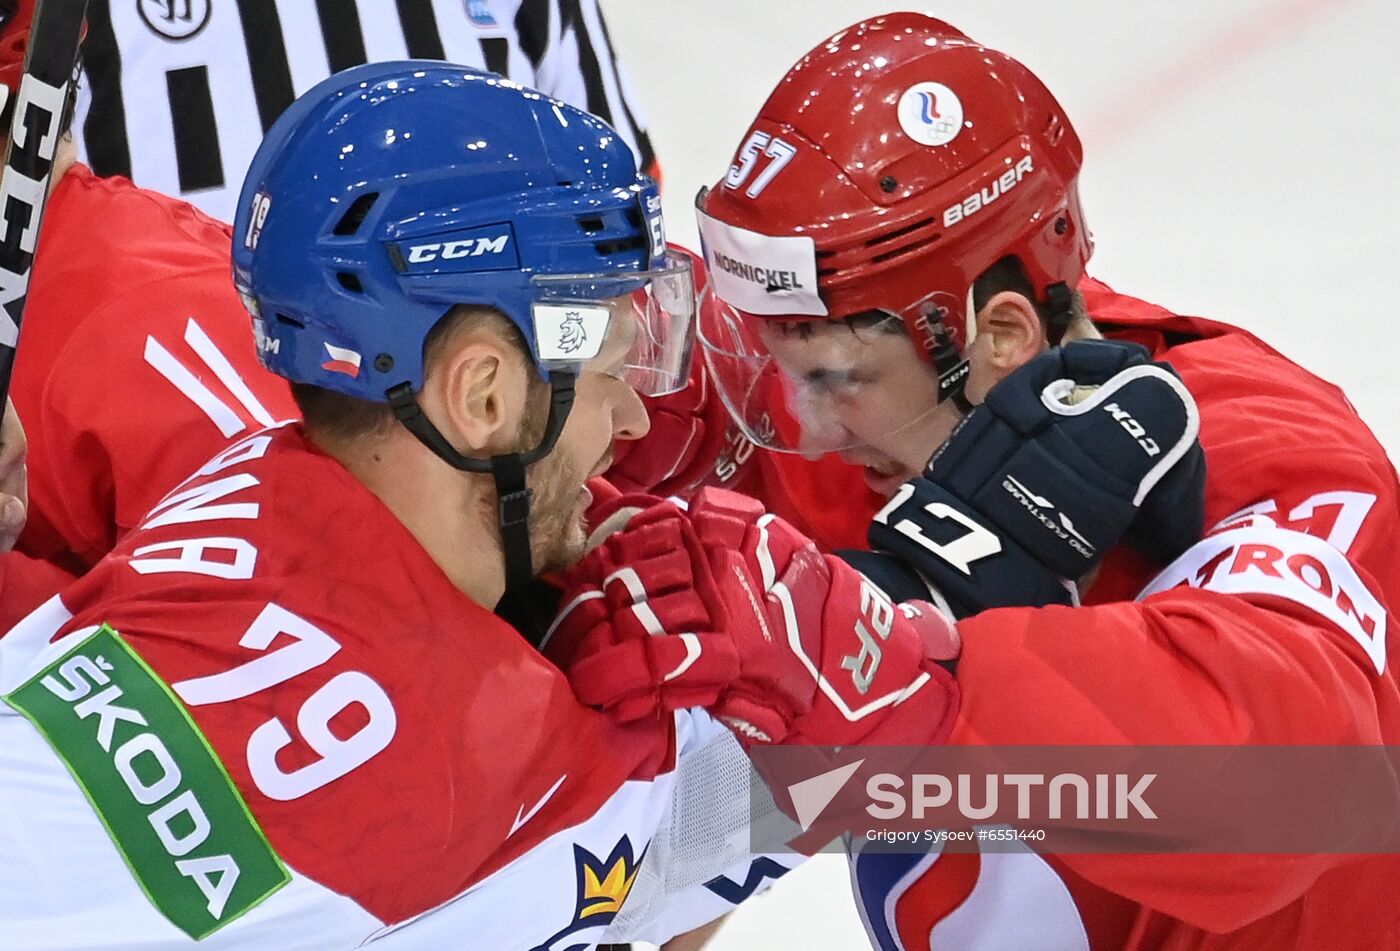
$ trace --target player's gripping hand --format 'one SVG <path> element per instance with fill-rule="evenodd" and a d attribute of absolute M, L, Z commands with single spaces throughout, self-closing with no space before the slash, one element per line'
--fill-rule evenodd
<path fill-rule="evenodd" d="M 957 701 L 956 683 L 939 662 L 955 658 L 959 644 L 952 624 L 928 604 L 894 605 L 872 584 L 840 560 L 823 557 L 809 540 L 744 496 L 708 488 L 697 496 L 687 515 L 670 502 L 653 502 L 601 543 L 564 577 L 564 607 L 540 647 L 566 672 L 579 700 L 630 721 L 693 706 L 707 706 L 746 743 L 787 741 L 842 745 L 865 741 L 894 744 L 939 742 L 950 728 Z M 618 506 L 636 505 L 625 497 Z"/>
<path fill-rule="evenodd" d="M 607 710 L 624 722 L 656 717 L 674 710 L 711 704 L 739 671 L 723 599 L 709 570 L 707 558 L 685 513 L 672 502 L 623 495 L 611 503 L 612 510 L 626 521 L 620 527 L 606 511 L 594 513 L 604 521 L 593 537 L 594 546 L 579 564 L 560 576 L 563 606 L 540 645 L 540 650 L 565 672 L 580 702 Z"/>
<path fill-rule="evenodd" d="M 940 743 L 951 728 L 958 701 L 957 683 L 941 663 L 957 657 L 959 643 L 953 623 L 928 603 L 894 604 L 870 581 L 839 559 L 823 555 L 812 541 L 747 497 L 717 489 L 704 489 L 692 501 L 690 518 L 724 603 L 739 668 L 738 676 L 724 688 L 710 710 L 746 744 L 779 742 L 842 745 L 877 743 L 890 745 Z"/>
<path fill-rule="evenodd" d="M 1204 457 L 1197 438 L 1199 423 L 1195 402 L 1168 364 L 1152 362 L 1142 346 L 1109 341 L 1079 341 L 1043 353 L 999 383 L 934 456 L 923 477 L 906 482 L 873 522 L 868 536 L 873 548 L 893 553 L 928 577 L 950 599 L 959 616 L 995 606 L 1073 603 L 1073 582 L 1086 576 L 1130 530 L 1150 553 L 1167 561 L 1198 539 L 1204 518 Z"/>

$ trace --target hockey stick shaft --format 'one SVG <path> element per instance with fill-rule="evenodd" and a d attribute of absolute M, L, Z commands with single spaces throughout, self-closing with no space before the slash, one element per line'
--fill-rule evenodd
<path fill-rule="evenodd" d="M 38 0 L 32 20 L 20 88 L 16 93 L 4 168 L 0 178 L 0 314 L 0 407 L 8 393 L 40 227 L 57 150 L 69 107 L 87 0 Z"/>

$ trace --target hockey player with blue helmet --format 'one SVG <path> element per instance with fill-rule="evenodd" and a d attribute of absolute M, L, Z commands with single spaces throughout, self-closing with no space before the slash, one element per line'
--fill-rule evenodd
<path fill-rule="evenodd" d="M 530 498 L 524 472 L 552 451 L 570 412 L 580 367 L 598 355 L 605 337 L 634 340 L 620 375 L 647 396 L 683 388 L 690 363 L 693 296 L 688 260 L 666 251 L 657 185 L 639 173 L 626 143 L 597 118 L 487 73 L 423 62 L 407 72 L 399 63 L 366 67 L 328 96 L 304 96 L 273 126 L 249 169 L 235 222 L 234 278 L 254 318 L 260 356 L 268 369 L 300 385 L 386 406 L 425 446 L 455 469 L 494 474 L 510 592 L 519 593 L 534 572 L 527 532 Z M 532 445 L 493 455 L 453 444 L 420 404 L 425 342 L 449 312 L 459 306 L 489 307 L 510 321 L 551 394 L 544 430 Z M 467 121 L 447 121 L 449 102 L 465 93 L 480 104 Z"/>
<path fill-rule="evenodd" d="M 727 813 L 747 815 L 747 777 L 737 745 L 704 713 L 687 711 L 632 725 L 579 703 L 564 676 L 494 610 L 538 570 L 569 566 L 584 548 L 585 477 L 606 467 L 614 439 L 640 436 L 649 425 L 638 392 L 660 393 L 687 380 L 693 295 L 688 264 L 666 254 L 656 192 L 612 131 L 597 119 L 491 75 L 439 63 L 407 62 L 353 68 L 313 88 L 274 125 L 252 164 L 234 234 L 234 270 L 265 366 L 292 381 L 306 420 L 273 426 L 231 445 L 177 487 L 88 574 L 0 639 L 0 813 L 0 930 L 6 949 L 235 947 L 568 949 L 614 940 L 664 940 L 722 915 L 739 895 L 688 883 L 751 880 L 745 833 Z M 710 847 L 681 856 L 671 842 L 695 840 L 702 821 Z M 682 794 L 688 774 L 706 785 Z"/>

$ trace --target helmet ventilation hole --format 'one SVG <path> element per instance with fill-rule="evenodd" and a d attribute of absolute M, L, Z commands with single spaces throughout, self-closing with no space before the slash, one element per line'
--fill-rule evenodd
<path fill-rule="evenodd" d="M 580 227 L 585 233 L 592 234 L 604 229 L 604 224 L 601 218 L 597 217 L 586 217 L 578 219 L 578 223 Z"/>
<path fill-rule="evenodd" d="M 358 197 L 347 210 L 333 230 L 334 234 L 338 236 L 350 236 L 356 233 L 379 197 L 378 193 L 367 193 Z"/>
<path fill-rule="evenodd" d="M 359 278 L 356 274 L 348 272 L 337 272 L 336 276 L 339 284 L 347 290 L 357 294 L 364 294 L 363 286 Z"/>
<path fill-rule="evenodd" d="M 640 237 L 630 237 L 618 240 L 599 242 L 595 245 L 595 249 L 598 254 L 605 257 L 626 252 L 644 250 L 649 247 L 648 242 Z"/>

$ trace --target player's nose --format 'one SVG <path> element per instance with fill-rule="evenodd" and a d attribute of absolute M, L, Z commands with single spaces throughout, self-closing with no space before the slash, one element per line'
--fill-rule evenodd
<path fill-rule="evenodd" d="M 612 426 L 615 439 L 634 440 L 639 439 L 646 435 L 650 428 L 650 420 L 645 404 L 635 390 L 627 387 L 622 399 L 614 406 L 612 417 Z"/>

